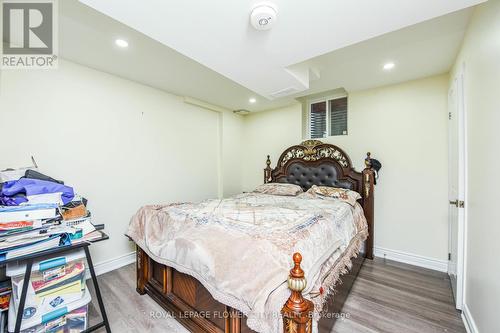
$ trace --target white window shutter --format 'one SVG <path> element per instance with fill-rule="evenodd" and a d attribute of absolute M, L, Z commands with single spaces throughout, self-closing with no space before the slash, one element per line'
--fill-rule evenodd
<path fill-rule="evenodd" d="M 314 139 L 315 138 L 322 138 L 326 137 L 327 123 L 327 108 L 326 101 L 321 102 L 310 104 L 310 137 Z"/>
<path fill-rule="evenodd" d="M 347 97 L 343 98 L 335 99 L 329 101 L 330 113 L 330 136 L 347 135 L 348 109 Z"/>

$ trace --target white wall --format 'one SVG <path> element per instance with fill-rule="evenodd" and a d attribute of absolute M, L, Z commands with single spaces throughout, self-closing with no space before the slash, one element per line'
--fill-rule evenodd
<path fill-rule="evenodd" d="M 322 141 L 338 145 L 348 153 L 357 169 L 361 170 L 367 151 L 371 151 L 374 157 L 380 160 L 383 165 L 376 191 L 375 218 L 375 246 L 409 253 L 440 260 L 446 260 L 447 252 L 447 100 L 448 75 L 434 77 L 371 90 L 349 93 L 348 136 L 331 137 Z M 245 146 L 243 182 L 243 189 L 248 191 L 263 181 L 262 170 L 265 166 L 265 156 L 270 153 L 274 167 L 280 153 L 286 148 L 302 141 L 302 113 L 300 104 L 286 108 L 245 116 Z"/>
<path fill-rule="evenodd" d="M 270 155 L 273 168 L 282 151 L 289 146 L 301 142 L 301 109 L 300 105 L 297 105 L 275 110 L 249 114 L 244 117 L 243 145 L 245 153 L 243 156 L 243 181 L 242 186 L 243 190 L 248 191 L 254 189 L 258 184 L 262 184 L 264 177 L 263 170 L 266 166 L 266 156 Z"/>
<path fill-rule="evenodd" d="M 242 122 L 241 117 L 228 112 L 219 113 L 184 103 L 182 98 L 126 80 L 62 60 L 58 70 L 2 71 L 0 85 L 0 132 L 3 138 L 0 147 L 0 169 L 30 164 L 30 155 L 34 156 L 42 171 L 53 177 L 62 179 L 87 198 L 96 223 L 104 223 L 111 239 L 93 247 L 94 259 L 97 263 L 125 255 L 133 250 L 124 235 L 131 216 L 141 205 L 212 198 L 225 191 L 236 192 L 220 177 L 227 176 L 229 184 L 240 175 L 238 162 L 231 162 L 232 169 L 223 169 L 225 159 L 240 161 L 238 153 L 231 144 L 221 145 L 223 139 L 229 141 L 238 132 Z"/>
<path fill-rule="evenodd" d="M 499 181 L 497 174 L 500 163 L 498 130 L 500 122 L 500 0 L 491 0 L 476 9 L 465 38 L 463 46 L 456 63 L 454 72 L 465 63 L 465 92 L 468 140 L 468 176 L 466 209 L 468 224 L 466 254 L 465 293 L 465 304 L 464 311 L 473 331 L 483 333 L 500 332 L 500 320 L 497 312 L 500 307 L 500 268 L 498 256 L 500 245 L 498 238 L 500 234 L 500 211 L 497 206 Z"/>

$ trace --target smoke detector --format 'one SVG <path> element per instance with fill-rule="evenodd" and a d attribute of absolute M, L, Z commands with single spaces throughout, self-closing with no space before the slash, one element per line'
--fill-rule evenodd
<path fill-rule="evenodd" d="M 272 28 L 276 21 L 277 17 L 277 10 L 275 5 L 269 2 L 263 2 L 256 5 L 252 10 L 250 17 L 250 21 L 253 27 L 257 30 L 268 30 Z"/>

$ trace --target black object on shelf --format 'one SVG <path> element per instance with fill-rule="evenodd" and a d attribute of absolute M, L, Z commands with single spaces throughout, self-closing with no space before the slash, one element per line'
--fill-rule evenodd
<path fill-rule="evenodd" d="M 99 231 L 101 234 L 101 238 L 96 239 L 79 243 L 73 245 L 63 246 L 34 253 L 6 260 L 0 261 L 0 266 L 4 266 L 8 263 L 20 261 L 26 261 L 26 270 L 24 276 L 24 280 L 19 307 L 17 311 L 17 315 L 14 333 L 19 333 L 21 328 L 22 316 L 24 312 L 25 303 L 27 294 L 28 284 L 30 284 L 25 281 L 29 281 L 31 276 L 33 262 L 37 259 L 54 254 L 60 254 L 83 248 L 85 252 L 86 258 L 89 268 L 97 299 L 100 312 L 103 319 L 101 322 L 90 327 L 83 331 L 85 333 L 94 331 L 102 327 L 105 327 L 107 333 L 111 333 L 110 327 L 101 294 L 90 253 L 89 246 L 94 243 L 109 239 L 108 235 L 101 231 Z"/>

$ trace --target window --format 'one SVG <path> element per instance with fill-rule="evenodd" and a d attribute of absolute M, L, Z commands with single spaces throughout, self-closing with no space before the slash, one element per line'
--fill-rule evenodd
<path fill-rule="evenodd" d="M 326 132 L 327 122 L 326 120 L 327 116 L 327 105 L 326 101 L 322 101 L 324 102 L 319 102 L 312 104 L 310 110 L 311 110 L 310 115 L 310 130 L 311 138 L 322 138 L 326 136 Z"/>
<path fill-rule="evenodd" d="M 332 99 L 328 99 L 311 103 L 310 106 L 309 129 L 311 138 L 322 138 L 326 137 L 328 132 L 328 136 L 347 135 L 347 97 Z"/>

